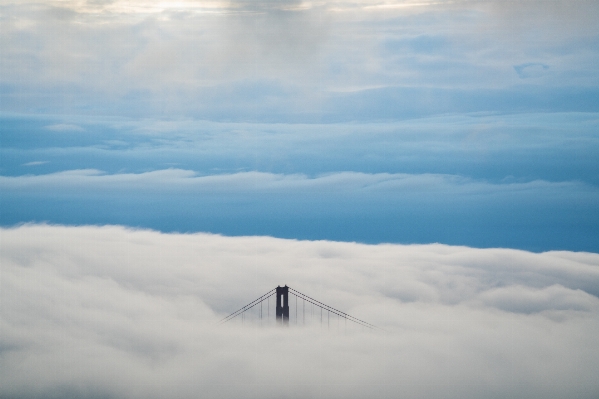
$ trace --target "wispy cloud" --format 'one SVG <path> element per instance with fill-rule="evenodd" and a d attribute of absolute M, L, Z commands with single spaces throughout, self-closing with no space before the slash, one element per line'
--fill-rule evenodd
<path fill-rule="evenodd" d="M 43 165 L 49 163 L 49 161 L 31 161 L 33 162 L 28 162 L 23 164 L 23 166 L 34 166 Z"/>
<path fill-rule="evenodd" d="M 369 174 L 357 172 L 348 172 L 332 173 L 314 177 L 298 174 L 289 175 L 260 172 L 242 172 L 231 174 L 199 175 L 194 171 L 171 168 L 142 173 L 126 173 L 108 174 L 99 170 L 91 169 L 66 171 L 42 175 L 0 176 L 0 186 L 7 190 L 39 190 L 50 187 L 57 189 L 83 188 L 103 190 L 184 191 L 191 190 L 200 192 L 274 192 L 287 193 L 298 191 L 341 193 L 391 193 L 418 194 L 451 192 L 465 194 L 481 195 L 505 192 L 510 194 L 532 192 L 538 194 L 537 190 L 586 192 L 590 195 L 597 195 L 599 191 L 595 187 L 576 182 L 552 182 L 542 181 L 491 183 L 456 175 L 426 174 L 391 174 L 387 173 Z"/>
<path fill-rule="evenodd" d="M 53 124 L 55 125 L 50 125 L 43 127 L 47 130 L 59 132 L 82 132 L 86 130 L 77 125 L 71 124 Z"/>

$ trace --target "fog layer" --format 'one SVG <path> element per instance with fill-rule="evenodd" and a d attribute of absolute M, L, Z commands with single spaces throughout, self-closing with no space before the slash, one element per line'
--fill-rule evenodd
<path fill-rule="evenodd" d="M 507 249 L 476 249 L 435 244 L 406 246 L 287 240 L 264 237 L 228 237 L 206 234 L 168 234 L 117 227 L 74 227 L 29 225 L 1 230 L 0 397 L 261 398 L 331 398 L 394 397 L 497 398 L 511 396 L 537 398 L 596 398 L 599 392 L 596 374 L 599 364 L 599 298 L 599 254 L 562 252 L 532 253 Z M 238 319 L 219 327 L 216 321 L 276 286 L 285 284 L 386 330 L 380 333 L 347 326 L 333 318 L 303 326 L 301 301 L 288 329 Z"/>

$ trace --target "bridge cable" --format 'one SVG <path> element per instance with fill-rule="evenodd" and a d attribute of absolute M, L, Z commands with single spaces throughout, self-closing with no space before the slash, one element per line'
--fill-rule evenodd
<path fill-rule="evenodd" d="M 364 326 L 372 329 L 376 329 L 383 330 L 382 328 L 376 326 L 357 318 L 337 309 L 325 304 L 298 291 L 293 289 L 294 288 L 289 287 L 289 290 L 293 291 L 292 293 L 297 296 L 298 293 L 304 299 L 309 301 L 307 302 L 311 302 L 317 306 L 323 308 L 336 314 L 344 317 L 355 323 L 360 324 Z"/>
<path fill-rule="evenodd" d="M 266 299 L 270 297 L 276 289 L 272 289 L 265 294 L 253 301 L 241 308 L 227 316 L 219 321 L 219 325 L 228 321 L 256 305 Z"/>
<path fill-rule="evenodd" d="M 296 318 L 296 325 L 298 320 L 297 298 L 300 297 L 304 300 L 303 311 L 304 324 L 305 322 L 305 303 L 306 301 L 312 304 L 312 309 L 311 313 L 313 318 L 314 310 L 314 306 L 321 308 L 321 315 L 320 319 L 322 328 L 323 316 L 323 310 L 327 310 L 327 326 L 330 330 L 330 312 L 338 316 L 338 325 L 339 323 L 339 317 L 344 317 L 346 326 L 348 320 L 367 328 L 385 331 L 381 328 L 364 321 L 323 303 L 290 287 L 288 287 L 292 295 L 296 296 L 296 304 L 295 308 Z M 275 293 L 276 289 L 272 289 L 265 294 L 229 315 L 219 321 L 219 325 L 225 323 L 242 314 L 242 324 L 245 318 L 244 313 L 260 303 L 260 317 L 262 320 L 262 302 L 267 300 L 267 317 L 270 318 L 270 297 L 276 294 Z"/>

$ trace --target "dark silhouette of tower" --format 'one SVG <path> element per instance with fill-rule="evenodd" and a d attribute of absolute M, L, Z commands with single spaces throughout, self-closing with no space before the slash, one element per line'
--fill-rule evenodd
<path fill-rule="evenodd" d="M 278 323 L 284 325 L 289 325 L 289 313 L 288 290 L 288 285 L 283 287 L 278 286 L 276 289 L 276 298 L 277 296 L 276 305 L 276 318 Z"/>

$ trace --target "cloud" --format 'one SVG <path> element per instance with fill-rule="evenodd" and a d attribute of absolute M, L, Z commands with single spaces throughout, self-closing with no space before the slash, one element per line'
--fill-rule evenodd
<path fill-rule="evenodd" d="M 410 196 L 434 193 L 439 194 L 448 193 L 461 195 L 528 194 L 537 195 L 541 192 L 575 192 L 579 195 L 597 196 L 596 187 L 577 182 L 550 182 L 541 180 L 522 182 L 491 183 L 458 175 L 385 173 L 372 174 L 357 172 L 340 172 L 311 177 L 301 174 L 277 174 L 253 171 L 229 174 L 199 175 L 194 171 L 171 168 L 142 173 L 125 173 L 107 174 L 102 171 L 93 169 L 73 170 L 41 175 L 0 176 L 0 187 L 8 191 L 37 191 L 49 188 L 65 190 L 78 190 L 85 188 L 90 194 L 95 190 L 114 190 L 122 192 L 165 191 L 178 192 L 217 193 L 252 192 L 289 194 L 293 192 L 316 193 L 345 193 L 383 195 L 401 194 Z"/>
<path fill-rule="evenodd" d="M 71 124 L 55 124 L 53 125 L 49 125 L 44 127 L 45 129 L 58 132 L 82 132 L 86 130 L 77 125 Z"/>
<path fill-rule="evenodd" d="M 38 174 L 77 169 L 97 169 L 112 174 L 125 171 L 136 174 L 175 165 L 179 169 L 196 171 L 199 175 L 254 170 L 276 174 L 303 174 L 312 177 L 341 171 L 447 175 L 459 175 L 478 180 L 501 182 L 510 175 L 513 182 L 540 180 L 553 182 L 578 181 L 596 185 L 599 177 L 592 166 L 599 148 L 595 135 L 599 126 L 597 113 L 543 113 L 502 115 L 482 114 L 453 115 L 380 123 L 294 124 L 220 123 L 194 120 L 90 118 L 69 118 L 38 121 L 33 116 L 20 119 L 1 118 L 6 132 L 0 152 L 5 166 L 4 175 L 17 175 L 31 172 L 17 167 L 32 160 L 43 159 L 51 162 L 39 170 Z M 60 123 L 82 125 L 89 134 L 47 134 L 42 127 Z"/>
<path fill-rule="evenodd" d="M 557 284 L 541 289 L 536 289 L 528 287 L 516 286 L 504 287 L 490 290 L 479 297 L 488 305 L 493 306 L 504 310 L 521 313 L 532 313 L 541 312 L 549 309 L 558 310 L 594 310 L 597 297 L 580 290 L 573 291 Z"/>
<path fill-rule="evenodd" d="M 533 81 L 545 88 L 593 88 L 597 86 L 596 53 L 595 2 L 583 1 L 572 7 L 563 2 L 392 2 L 378 5 L 371 2 L 325 2 L 273 1 L 179 2 L 117 1 L 111 2 L 51 1 L 28 4 L 6 2 L 3 27 L 5 42 L 1 59 L 3 71 L 2 94 L 10 111 L 97 115 L 190 116 L 215 120 L 283 120 L 320 121 L 334 108 L 337 120 L 365 119 L 362 114 L 347 106 L 346 102 L 361 102 L 351 96 L 334 96 L 330 93 L 346 93 L 361 88 L 421 88 L 413 105 L 410 101 L 414 96 L 401 91 L 390 100 L 381 89 L 367 103 L 394 108 L 388 113 L 375 113 L 375 119 L 394 119 L 413 115 L 455 112 L 456 92 L 451 99 L 427 90 L 506 90 L 505 98 L 514 98 L 513 87 L 522 83 L 513 66 L 528 63 L 551 65 L 551 72 Z M 534 102 L 522 101 L 527 110 L 547 109 Z M 465 112 L 480 111 L 476 99 L 466 106 Z M 427 100 L 443 99 L 443 106 L 430 108 Z M 506 111 L 501 103 L 483 111 Z M 389 43 L 400 43 L 400 51 L 389 51 Z M 559 93 L 549 93 L 550 98 L 559 97 Z"/>
<path fill-rule="evenodd" d="M 516 38 L 524 33 L 527 37 L 532 29 L 542 29 L 545 34 L 554 39 L 576 36 L 583 36 L 597 34 L 597 26 L 593 22 L 593 17 L 599 9 L 597 2 L 590 0 L 581 0 L 574 3 L 563 0 L 548 1 L 540 0 L 531 0 L 516 2 L 508 2 L 492 0 L 479 3 L 489 7 L 496 20 L 497 26 L 503 25 L 504 29 L 511 27 Z M 553 34 L 546 31 L 554 28 Z M 465 2 L 471 4 L 476 2 Z"/>
<path fill-rule="evenodd" d="M 527 63 L 523 64 L 514 66 L 514 69 L 517 73 L 519 77 L 523 79 L 543 76 L 550 66 L 544 64 L 538 63 Z"/>
<path fill-rule="evenodd" d="M 49 163 L 49 161 L 32 161 L 30 162 L 24 163 L 23 166 L 34 166 L 43 165 Z"/>
<path fill-rule="evenodd" d="M 285 240 L 263 237 L 227 237 L 205 234 L 184 235 L 132 230 L 116 226 L 78 227 L 27 225 L 1 230 L 2 296 L 0 359 L 0 396 L 21 398 L 73 396 L 104 397 L 238 397 L 242 398 L 299 397 L 428 397 L 469 398 L 519 396 L 557 398 L 568 396 L 595 398 L 599 390 L 595 375 L 599 352 L 595 343 L 599 320 L 599 297 L 588 288 L 599 286 L 599 254 L 555 252 L 537 254 L 507 249 L 476 249 L 435 244 L 412 246 Z M 218 327 L 215 321 L 277 285 L 287 284 L 322 301 L 387 329 L 387 333 L 366 332 L 332 321 L 322 331 L 318 317 L 309 327 L 295 326 L 293 298 L 290 329 L 259 326 L 255 317 Z"/>

